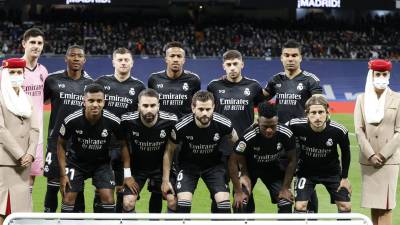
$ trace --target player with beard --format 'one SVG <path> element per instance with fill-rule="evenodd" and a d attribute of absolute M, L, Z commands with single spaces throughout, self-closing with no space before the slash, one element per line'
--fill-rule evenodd
<path fill-rule="evenodd" d="M 254 107 L 258 105 L 258 103 L 262 102 L 264 98 L 261 85 L 255 80 L 243 76 L 241 72 L 244 66 L 244 64 L 241 53 L 235 50 L 229 50 L 223 54 L 223 68 L 226 73 L 222 78 L 211 81 L 206 89 L 212 93 L 213 93 L 215 100 L 215 111 L 229 118 L 232 122 L 234 128 L 239 136 L 241 136 L 245 130 L 254 122 Z M 232 152 L 230 145 L 226 139 L 223 139 L 219 149 L 222 151 L 223 157 L 223 161 L 228 169 L 228 159 Z M 215 202 L 213 200 L 212 207 L 212 212 L 215 212 L 216 208 Z M 227 177 L 228 181 L 229 183 L 229 177 Z"/>
<path fill-rule="evenodd" d="M 44 33 L 40 29 L 36 28 L 32 28 L 27 30 L 26 30 L 23 36 L 22 45 L 24 49 L 24 56 L 22 57 L 27 63 L 25 69 L 24 75 L 25 79 L 23 84 L 23 88 L 25 93 L 31 96 L 32 102 L 35 106 L 35 110 L 37 110 L 37 114 L 38 116 L 37 120 L 39 123 L 40 132 L 38 144 L 36 151 L 35 159 L 31 166 L 30 187 L 30 191 L 32 195 L 32 188 L 34 184 L 35 177 L 43 175 L 43 98 L 43 94 L 44 82 L 48 75 L 48 70 L 41 64 L 37 62 L 42 52 L 44 44 Z"/>
<path fill-rule="evenodd" d="M 159 110 L 159 95 L 154 89 L 146 89 L 139 94 L 138 112 L 130 112 L 122 116 L 122 126 L 128 137 L 126 138 L 130 141 L 131 153 L 127 150 L 122 153 L 124 164 L 124 181 L 126 187 L 124 190 L 124 212 L 130 212 L 134 211 L 136 202 L 141 191 L 147 180 L 150 179 L 156 183 L 153 185 L 159 189 L 157 191 L 161 193 L 162 173 L 162 164 L 165 147 L 167 142 L 170 137 L 171 131 L 177 120 L 176 115 Z"/>
<path fill-rule="evenodd" d="M 174 191 L 169 180 L 170 176 L 171 163 L 176 144 L 181 143 L 182 147 L 179 156 L 179 172 L 176 183 L 177 197 L 177 213 L 190 213 L 191 209 L 193 194 L 196 188 L 198 180 L 201 176 L 206 185 L 217 204 L 217 213 L 230 213 L 229 188 L 225 178 L 226 174 L 225 166 L 221 160 L 221 153 L 218 149 L 221 142 L 222 137 L 227 136 L 231 143 L 235 143 L 238 139 L 237 135 L 229 119 L 219 114 L 214 112 L 214 98 L 211 92 L 205 91 L 199 91 L 192 98 L 192 113 L 182 118 L 174 127 L 171 133 L 171 139 L 168 143 L 164 156 L 163 167 L 163 175 L 162 190 L 164 194 Z"/>
<path fill-rule="evenodd" d="M 315 190 L 316 184 L 323 184 L 329 193 L 332 204 L 336 203 L 339 213 L 347 213 L 351 211 L 351 205 L 350 201 L 351 189 L 350 183 L 348 179 L 348 173 L 350 162 L 350 144 L 348 136 L 348 130 L 342 125 L 329 119 L 329 106 L 325 96 L 313 96 L 307 100 L 305 107 L 307 118 L 299 118 L 293 119 L 288 122 L 290 128 L 293 132 L 297 139 L 301 148 L 297 174 L 296 195 L 295 211 L 299 213 L 307 213 L 307 205 L 311 195 Z M 341 151 L 341 159 L 339 162 L 339 156 L 337 146 L 339 144 Z"/>
<path fill-rule="evenodd" d="M 124 113 L 137 111 L 138 102 L 138 94 L 146 88 L 143 82 L 131 76 L 131 72 L 134 62 L 131 52 L 125 48 L 118 48 L 113 53 L 113 57 L 112 62 L 115 69 L 114 74 L 102 76 L 95 81 L 104 87 L 106 94 L 105 98 L 106 102 L 105 109 L 106 109 L 120 118 Z M 116 212 L 121 214 L 122 210 L 123 192 L 122 194 L 124 176 L 123 175 L 123 167 L 121 159 L 121 153 L 119 143 L 114 137 L 112 139 L 110 150 L 111 161 L 115 176 L 117 201 L 116 199 Z M 99 197 L 96 192 L 94 203 L 94 209 L 97 210 L 96 206 L 99 201 Z"/>
<path fill-rule="evenodd" d="M 74 211 L 74 205 L 78 192 L 82 192 L 84 188 L 84 181 L 89 178 L 92 178 L 92 182 L 98 192 L 100 197 L 99 212 L 104 213 L 115 213 L 114 196 L 113 190 L 115 185 L 114 178 L 110 163 L 109 150 L 112 135 L 121 142 L 120 147 L 127 151 L 127 142 L 123 139 L 122 132 L 120 128 L 120 119 L 109 111 L 103 110 L 105 102 L 105 92 L 103 86 L 96 83 L 92 83 L 85 88 L 84 99 L 84 107 L 70 114 L 64 119 L 59 131 L 59 135 L 57 145 L 57 153 L 59 161 L 60 173 L 60 186 L 63 199 L 61 212 L 70 213 Z M 71 140 L 71 147 L 66 157 L 66 144 L 67 140 Z"/>
<path fill-rule="evenodd" d="M 44 90 L 44 99 L 46 103 L 50 102 L 52 110 L 50 115 L 50 119 L 48 129 L 47 150 L 44 169 L 44 174 L 47 178 L 47 188 L 44 205 L 44 212 L 56 212 L 58 204 L 58 194 L 60 186 L 59 180 L 60 174 L 57 156 L 57 146 L 58 131 L 65 117 L 74 111 L 81 108 L 83 104 L 83 96 L 85 86 L 92 83 L 93 81 L 87 73 L 82 69 L 86 61 L 84 50 L 81 46 L 75 45 L 71 45 L 67 50 L 65 58 L 67 69 L 50 74 L 45 81 Z M 84 202 L 83 191 L 77 198 L 75 212 L 84 212 Z M 67 149 L 69 147 L 67 143 Z"/>
<path fill-rule="evenodd" d="M 178 42 L 170 42 L 165 45 L 165 55 L 166 69 L 159 72 L 153 73 L 150 76 L 148 80 L 148 88 L 152 88 L 158 92 L 160 97 L 160 110 L 172 113 L 176 115 L 180 118 L 185 115 L 191 113 L 191 99 L 194 94 L 201 89 L 201 83 L 198 75 L 187 70 L 182 69 L 185 63 L 185 52 L 182 44 Z M 149 189 L 152 193 L 150 201 L 150 207 L 154 213 L 156 211 L 161 212 L 162 203 L 161 198 L 161 194 L 153 191 L 152 182 L 150 181 Z M 175 212 L 175 203 L 170 205 L 169 203 L 168 210 L 170 212 Z M 177 159 L 175 156 L 174 161 L 172 176 L 176 175 L 177 171 L 174 165 L 176 164 Z M 168 193 L 167 198 L 170 199 L 175 198 Z M 175 152 L 179 152 L 179 148 Z"/>
<path fill-rule="evenodd" d="M 293 40 L 289 40 L 282 46 L 281 60 L 284 70 L 284 71 L 274 75 L 270 81 L 269 80 L 264 90 L 264 93 L 269 100 L 275 96 L 278 113 L 279 122 L 283 124 L 294 118 L 305 117 L 305 102 L 313 95 L 322 95 L 322 89 L 317 76 L 307 71 L 301 69 L 302 56 L 301 53 L 301 45 L 297 42 Z M 310 200 L 309 212 L 318 212 L 318 199 L 315 191 Z M 286 157 L 283 155 L 282 162 L 282 166 L 286 167 L 287 161 Z"/>
<path fill-rule="evenodd" d="M 293 196 L 290 190 L 291 183 L 296 167 L 296 144 L 294 134 L 285 125 L 279 124 L 275 105 L 265 102 L 258 105 L 258 116 L 257 123 L 250 126 L 240 138 L 229 161 L 229 170 L 235 191 L 233 209 L 238 212 L 248 212 L 242 209 L 246 207 L 246 203 L 249 197 L 247 193 L 243 190 L 240 179 L 251 180 L 251 189 L 254 187 L 259 177 L 270 192 L 271 202 L 278 205 L 278 213 L 292 213 L 292 208 Z M 287 153 L 289 162 L 286 171 L 281 168 L 279 160 L 280 156 L 283 152 Z M 241 177 L 238 176 L 240 167 Z"/>

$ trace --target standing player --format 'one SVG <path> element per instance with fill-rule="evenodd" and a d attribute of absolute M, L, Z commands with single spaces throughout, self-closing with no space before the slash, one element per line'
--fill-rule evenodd
<path fill-rule="evenodd" d="M 141 191 L 147 179 L 151 179 L 155 183 L 156 191 L 161 192 L 163 156 L 167 141 L 170 139 L 171 130 L 177 121 L 176 115 L 159 110 L 159 95 L 154 89 L 146 89 L 139 94 L 139 100 L 138 111 L 134 112 L 130 112 L 122 116 L 122 128 L 126 133 L 130 142 L 131 150 L 130 154 L 127 149 L 123 152 L 123 156 L 125 176 L 125 183 L 127 187 L 124 192 L 124 211 L 129 212 L 134 211 L 136 202 Z"/>
<path fill-rule="evenodd" d="M 51 103 L 52 110 L 50 115 L 50 119 L 48 129 L 47 150 L 44 170 L 44 174 L 47 178 L 47 188 L 44 205 L 44 212 L 56 212 L 58 203 L 58 194 L 60 185 L 59 180 L 60 173 L 56 151 L 57 151 L 57 145 L 58 131 L 65 117 L 74 111 L 81 108 L 83 104 L 83 95 L 85 86 L 93 82 L 87 73 L 82 69 L 86 61 L 84 50 L 81 46 L 73 45 L 68 48 L 65 58 L 67 69 L 50 74 L 48 78 L 45 80 L 44 95 L 44 100 Z M 84 211 L 84 200 L 82 193 L 78 198 L 76 211 Z"/>
<path fill-rule="evenodd" d="M 160 110 L 176 114 L 179 118 L 191 112 L 191 96 L 201 89 L 201 83 L 198 75 L 189 71 L 182 69 L 185 62 L 185 52 L 181 43 L 177 42 L 171 42 L 165 45 L 165 60 L 167 67 L 165 70 L 151 74 L 148 80 L 148 88 L 151 88 L 157 91 L 160 95 Z"/>
<path fill-rule="evenodd" d="M 258 123 L 252 125 L 246 130 L 234 149 L 234 153 L 231 155 L 229 163 L 229 171 L 234 187 L 235 194 L 234 199 L 235 201 L 233 205 L 235 211 L 244 211 L 246 201 L 249 196 L 243 191 L 238 175 L 238 168 L 240 168 L 241 176 L 251 180 L 251 186 L 254 187 L 259 177 L 269 190 L 272 203 L 278 204 L 278 213 L 292 213 L 293 194 L 289 191 L 296 167 L 296 153 L 295 149 L 296 145 L 293 133 L 284 125 L 278 124 L 278 119 L 276 111 L 276 107 L 266 102 L 259 104 L 258 111 Z M 285 171 L 281 169 L 279 159 L 284 150 L 287 154 L 289 163 Z"/>
<path fill-rule="evenodd" d="M 244 66 L 244 64 L 241 53 L 235 50 L 229 50 L 223 54 L 223 68 L 226 73 L 222 78 L 211 81 L 206 89 L 214 94 L 216 110 L 215 111 L 229 118 L 232 122 L 234 128 L 239 136 L 241 136 L 245 130 L 254 122 L 254 107 L 258 105 L 258 103 L 262 102 L 264 98 L 261 85 L 255 80 L 242 76 L 241 72 Z M 226 139 L 223 139 L 220 146 L 223 156 L 223 160 L 227 167 L 228 159 L 231 153 L 231 146 Z M 212 211 L 215 211 L 215 202 L 213 202 Z"/>
<path fill-rule="evenodd" d="M 285 71 L 274 75 L 265 88 L 264 93 L 269 99 L 275 96 L 277 106 L 279 122 L 283 124 L 294 118 L 299 118 L 304 117 L 305 102 L 313 95 L 322 94 L 322 89 L 319 83 L 319 79 L 312 73 L 302 70 L 300 66 L 302 60 L 301 51 L 301 45 L 297 42 L 293 40 L 290 40 L 283 45 L 281 56 L 281 61 Z M 309 206 L 309 212 L 318 212 L 318 199 L 316 193 L 312 195 L 311 203 Z M 284 157 L 282 158 L 283 164 L 286 164 Z"/>
<path fill-rule="evenodd" d="M 191 113 L 191 99 L 194 94 L 201 89 L 201 84 L 199 76 L 194 73 L 183 69 L 183 66 L 185 62 L 185 52 L 181 43 L 177 42 L 170 42 L 165 45 L 165 60 L 167 68 L 165 70 L 151 74 L 148 80 L 148 88 L 152 88 L 158 92 L 160 96 L 160 110 L 172 113 L 176 115 L 180 118 L 185 115 Z M 162 203 L 161 200 L 161 194 L 155 191 L 151 191 L 153 187 L 150 184 L 149 188 L 152 193 L 150 201 L 150 211 L 157 212 L 155 211 L 161 212 Z M 171 212 L 175 210 L 171 208 L 167 209 Z M 173 170 L 177 170 L 176 169 L 173 165 Z M 177 152 L 179 152 L 178 148 Z M 152 184 L 152 182 L 148 183 Z"/>
<path fill-rule="evenodd" d="M 143 82 L 131 76 L 131 71 L 134 62 L 130 51 L 125 48 L 118 48 L 113 53 L 113 57 L 112 62 L 115 70 L 113 75 L 106 75 L 98 78 L 96 82 L 103 86 L 106 92 L 105 99 L 106 101 L 105 108 L 118 117 L 121 118 L 122 114 L 129 112 L 133 112 L 137 110 L 138 99 L 138 95 L 145 87 Z M 123 164 L 122 166 L 120 147 L 116 139 L 112 138 L 110 149 L 111 160 L 115 176 L 117 198 L 116 207 L 116 212 L 122 212 L 122 199 L 123 195 L 122 191 L 123 179 Z M 96 195 L 95 203 L 95 205 L 98 201 L 98 195 Z M 98 207 L 94 207 L 95 210 Z"/>
<path fill-rule="evenodd" d="M 226 180 L 226 172 L 225 167 L 221 159 L 221 153 L 218 149 L 221 142 L 222 137 L 227 136 L 231 143 L 235 143 L 238 139 L 237 135 L 229 119 L 219 114 L 214 112 L 214 98 L 211 92 L 205 91 L 199 91 L 192 97 L 192 109 L 193 113 L 185 116 L 174 126 L 171 135 L 171 140 L 168 144 L 164 158 L 163 167 L 163 182 L 162 187 L 163 193 L 173 192 L 169 180 L 171 160 L 177 143 L 182 143 L 182 148 L 179 154 L 179 172 L 176 185 L 177 195 L 178 200 L 177 205 L 177 213 L 190 213 L 191 209 L 193 194 L 196 188 L 198 180 L 201 177 L 206 184 L 212 196 L 215 200 L 217 204 L 217 213 L 230 213 L 229 189 Z"/>
<path fill-rule="evenodd" d="M 307 118 L 296 118 L 289 121 L 289 127 L 293 132 L 299 142 L 301 149 L 297 175 L 295 211 L 302 213 L 307 213 L 307 205 L 311 195 L 315 190 L 315 184 L 323 184 L 330 194 L 331 203 L 336 203 L 339 213 L 347 213 L 351 211 L 351 205 L 350 201 L 351 187 L 348 178 L 348 171 L 350 163 L 350 144 L 348 136 L 348 130 L 342 125 L 334 121 L 329 120 L 328 103 L 324 96 L 313 96 L 305 103 Z M 341 160 L 339 161 L 337 146 L 339 144 L 341 151 Z"/>
<path fill-rule="evenodd" d="M 121 145 L 127 152 L 127 142 L 122 140 L 122 133 L 120 129 L 120 119 L 116 116 L 108 111 L 103 109 L 105 102 L 105 95 L 103 86 L 94 83 L 89 85 L 85 88 L 84 99 L 84 107 L 68 115 L 64 120 L 60 128 L 57 146 L 57 152 L 60 170 L 60 185 L 63 198 L 61 212 L 69 213 L 74 212 L 74 205 L 78 192 L 83 192 L 84 181 L 88 178 L 92 178 L 92 182 L 99 194 L 100 198 L 99 212 L 106 213 L 111 213 L 115 212 L 114 197 L 113 192 L 115 183 L 112 170 L 110 165 L 109 148 L 112 134 L 121 141 Z M 71 140 L 71 146 L 66 159 L 66 144 L 67 140 Z"/>
<path fill-rule="evenodd" d="M 33 28 L 26 30 L 23 36 L 22 45 L 24 49 L 24 56 L 22 57 L 26 62 L 25 73 L 24 71 L 25 79 L 23 84 L 24 92 L 31 96 L 32 102 L 35 106 L 35 110 L 37 110 L 37 114 L 38 116 L 37 120 L 40 128 L 40 132 L 36 154 L 34 162 L 32 163 L 29 183 L 30 187 L 30 191 L 32 194 L 32 188 L 34 184 L 35 177 L 43 175 L 43 94 L 44 82 L 48 75 L 47 69 L 42 65 L 37 62 L 39 58 L 43 49 L 44 43 L 44 33 L 40 29 L 36 28 Z"/>

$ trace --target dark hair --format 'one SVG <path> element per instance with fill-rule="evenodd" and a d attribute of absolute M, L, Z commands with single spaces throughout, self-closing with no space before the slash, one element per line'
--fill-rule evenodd
<path fill-rule="evenodd" d="M 207 102 L 205 101 L 211 100 L 213 104 L 214 102 L 214 97 L 212 93 L 204 90 L 200 90 L 193 95 L 192 100 L 192 105 L 195 106 L 197 101 L 203 102 Z"/>
<path fill-rule="evenodd" d="M 326 98 L 322 95 L 313 95 L 306 101 L 305 106 L 305 112 L 308 113 L 309 113 L 310 107 L 313 105 L 321 105 L 325 108 L 326 112 L 328 112 L 329 106 L 329 104 Z"/>
<path fill-rule="evenodd" d="M 87 85 L 84 90 L 84 94 L 86 95 L 88 93 L 92 93 L 103 92 L 101 93 L 105 94 L 105 91 L 103 86 L 97 83 L 90 83 L 92 84 Z"/>
<path fill-rule="evenodd" d="M 266 101 L 261 103 L 258 106 L 258 113 L 260 117 L 264 117 L 269 119 L 275 117 L 273 116 L 277 116 L 277 112 L 276 105 L 272 104 L 273 103 L 267 102 Z"/>
<path fill-rule="evenodd" d="M 23 35 L 23 40 L 26 41 L 31 37 L 36 37 L 41 36 L 44 40 L 44 32 L 42 31 L 38 28 L 31 28 L 27 30 L 26 30 Z"/>
<path fill-rule="evenodd" d="M 242 55 L 239 51 L 235 50 L 230 50 L 226 51 L 223 55 L 223 61 L 237 59 L 242 60 Z"/>
<path fill-rule="evenodd" d="M 126 48 L 122 47 L 119 47 L 121 48 L 117 48 L 116 51 L 115 49 L 112 55 L 113 58 L 115 58 L 115 55 L 118 54 L 130 54 L 132 57 L 132 54 L 130 50 Z"/>
<path fill-rule="evenodd" d="M 66 52 L 66 55 L 68 55 L 71 50 L 74 49 L 79 49 L 83 51 L 84 53 L 85 51 L 85 50 L 82 46 L 78 45 L 73 45 L 69 46 Z"/>
<path fill-rule="evenodd" d="M 184 49 L 183 44 L 181 42 L 173 41 L 172 42 L 168 42 L 164 47 L 163 49 L 165 53 L 169 48 L 177 47 L 178 48 Z"/>
<path fill-rule="evenodd" d="M 302 47 L 300 43 L 292 39 L 289 39 L 288 41 L 283 44 L 282 49 L 289 48 L 297 48 L 299 51 L 301 55 L 301 49 Z"/>
<path fill-rule="evenodd" d="M 142 96 L 143 97 L 144 96 L 157 98 L 158 101 L 159 99 L 159 95 L 157 91 L 153 89 L 149 88 L 143 90 L 139 93 L 138 98 L 139 102 Z"/>

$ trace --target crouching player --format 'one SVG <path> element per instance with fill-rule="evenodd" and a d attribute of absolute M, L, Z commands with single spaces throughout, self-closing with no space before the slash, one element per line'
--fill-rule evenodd
<path fill-rule="evenodd" d="M 223 116 L 214 112 L 214 98 L 211 92 L 204 91 L 198 91 L 192 98 L 192 113 L 185 116 L 173 127 L 171 134 L 171 138 L 167 146 L 163 164 L 163 180 L 162 187 L 163 193 L 168 193 L 172 191 L 170 180 L 170 173 L 172 157 L 177 144 L 182 143 L 182 148 L 178 158 L 179 164 L 179 171 L 176 182 L 177 198 L 177 207 L 176 211 L 179 213 L 191 213 L 192 198 L 199 179 L 202 178 L 217 204 L 216 213 L 231 213 L 231 208 L 229 198 L 229 188 L 225 178 L 226 174 L 225 166 L 221 160 L 221 153 L 218 149 L 221 142 L 221 138 L 226 137 L 231 143 L 235 143 L 238 138 L 230 120 Z"/>
<path fill-rule="evenodd" d="M 131 148 L 131 153 L 126 148 L 122 153 L 124 168 L 124 183 L 123 212 L 133 212 L 141 190 L 148 179 L 154 181 L 158 191 L 161 195 L 162 173 L 163 157 L 166 144 L 169 138 L 173 127 L 177 121 L 177 115 L 159 110 L 159 93 L 152 89 L 145 89 L 138 95 L 138 111 L 134 112 L 128 112 L 122 116 L 122 127 L 128 137 Z"/>
<path fill-rule="evenodd" d="M 276 107 L 269 103 L 265 102 L 258 105 L 259 118 L 257 123 L 252 125 L 246 130 L 234 149 L 229 161 L 229 170 L 234 188 L 234 205 L 233 203 L 234 212 L 247 212 L 246 207 L 248 200 L 254 196 L 249 194 L 251 190 L 247 187 L 254 187 L 259 177 L 269 191 L 272 203 L 278 204 L 278 213 L 292 213 L 293 194 L 289 190 L 296 166 L 296 162 L 295 139 L 292 132 L 284 125 L 278 124 L 278 120 Z M 289 162 L 285 172 L 281 169 L 279 161 L 280 156 L 285 152 L 286 150 Z M 238 168 L 240 168 L 241 177 L 238 176 L 239 173 Z M 244 184 L 242 188 L 240 178 Z"/>
<path fill-rule="evenodd" d="M 59 136 L 57 144 L 57 149 L 60 171 L 60 183 L 63 200 L 61 212 L 73 212 L 75 202 L 78 192 L 82 191 L 85 179 L 92 178 L 93 184 L 99 192 L 101 202 L 99 211 L 105 213 L 111 213 L 115 211 L 115 207 L 113 193 L 115 184 L 112 170 L 110 165 L 109 150 L 109 146 L 112 134 L 120 141 L 123 149 L 127 148 L 126 141 L 123 141 L 120 129 L 120 119 L 116 116 L 108 111 L 103 109 L 105 95 L 103 86 L 94 83 L 87 86 L 84 92 L 84 108 L 76 111 L 65 118 L 59 132 Z M 65 147 L 68 139 L 70 139 L 72 144 L 71 149 L 66 156 Z"/>
<path fill-rule="evenodd" d="M 348 136 L 348 130 L 342 125 L 329 119 L 328 102 L 324 96 L 313 96 L 306 101 L 305 108 L 307 118 L 297 119 L 293 119 L 288 122 L 290 128 L 298 140 L 301 148 L 298 168 L 297 172 L 296 199 L 295 210 L 299 213 L 303 213 L 307 212 L 307 205 L 311 195 L 314 191 L 316 184 L 323 184 L 329 192 L 332 204 L 336 203 L 339 213 L 347 213 L 351 211 L 351 205 L 350 201 L 351 187 L 348 177 L 348 173 L 350 162 L 350 144 Z M 339 161 L 337 145 L 339 145 L 341 150 L 341 160 Z"/>

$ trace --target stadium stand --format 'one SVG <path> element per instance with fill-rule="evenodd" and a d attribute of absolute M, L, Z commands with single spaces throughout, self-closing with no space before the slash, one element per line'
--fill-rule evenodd
<path fill-rule="evenodd" d="M 293 22 L 279 20 L 263 21 L 244 21 L 224 24 L 223 22 L 202 24 L 201 26 L 192 22 L 162 18 L 137 22 L 125 22 L 115 23 L 111 21 L 105 22 L 82 21 L 78 22 L 55 21 L 47 22 L 26 21 L 22 23 L 7 21 L 0 22 L 0 55 L 9 54 L 19 54 L 23 51 L 19 41 L 23 32 L 27 28 L 34 26 L 42 28 L 46 34 L 45 54 L 64 54 L 68 45 L 76 43 L 85 46 L 86 52 L 90 55 L 110 55 L 115 48 L 126 45 L 135 55 L 150 56 L 161 56 L 163 44 L 174 39 L 184 43 L 187 55 L 192 58 L 210 56 L 221 56 L 227 49 L 236 49 L 242 52 L 244 56 L 262 58 L 276 57 L 280 55 L 281 44 L 292 38 L 296 39 L 303 44 L 304 58 L 348 59 L 389 58 L 395 60 L 400 60 L 400 46 L 398 42 L 400 38 L 400 32 L 397 28 L 400 20 L 400 15 L 362 18 L 353 24 L 349 24 L 342 21 L 310 14 L 303 19 Z"/>

